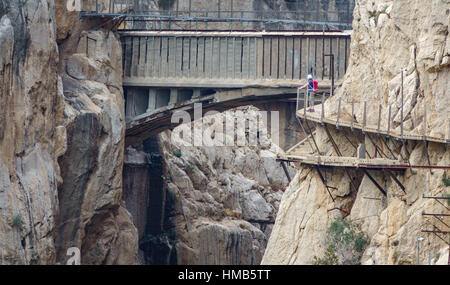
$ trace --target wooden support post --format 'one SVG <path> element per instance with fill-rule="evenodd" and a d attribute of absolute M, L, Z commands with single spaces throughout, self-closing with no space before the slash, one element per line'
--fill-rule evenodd
<path fill-rule="evenodd" d="M 391 119 L 391 105 L 389 105 L 388 114 L 388 122 L 387 135 L 390 135 L 390 131 Z"/>
<path fill-rule="evenodd" d="M 325 113 L 324 104 L 324 99 L 325 95 L 323 93 L 322 95 L 321 110 L 321 123 L 323 126 L 324 122 Z"/>
<path fill-rule="evenodd" d="M 403 184 L 399 181 L 392 171 L 388 169 L 383 170 L 389 175 L 402 190 L 405 194 L 406 194 L 405 188 L 406 189 Z"/>
<path fill-rule="evenodd" d="M 339 123 L 341 112 L 341 101 L 342 97 L 339 97 L 338 102 L 338 111 L 336 123 L 336 128 L 339 128 Z"/>
<path fill-rule="evenodd" d="M 315 167 L 317 171 L 322 182 L 326 188 L 328 193 L 330 196 L 333 202 L 335 201 L 335 200 L 330 191 L 325 178 L 324 177 L 321 172 L 319 166 L 316 165 Z"/>
<path fill-rule="evenodd" d="M 363 122 L 362 131 L 365 132 L 366 122 L 367 116 L 366 118 L 366 113 L 367 101 L 364 101 L 363 110 Z"/>
<path fill-rule="evenodd" d="M 148 106 L 146 112 L 149 113 L 155 110 L 156 108 L 156 90 L 154 88 L 150 88 L 149 90 L 148 99 Z"/>
<path fill-rule="evenodd" d="M 402 140 L 403 138 L 403 113 L 404 97 L 403 86 L 403 69 L 401 69 L 401 113 L 400 134 Z"/>
<path fill-rule="evenodd" d="M 193 94 L 192 98 L 194 99 L 200 97 L 201 94 L 200 89 L 197 88 L 193 90 Z"/>
<path fill-rule="evenodd" d="M 308 91 L 305 91 L 304 94 L 304 117 L 306 120 L 306 111 L 308 103 L 307 97 L 308 95 Z"/>
<path fill-rule="evenodd" d="M 351 122 L 351 130 L 353 130 L 354 118 L 354 99 L 352 99 L 352 107 Z"/>
<path fill-rule="evenodd" d="M 427 119 L 426 104 L 425 99 L 423 100 L 424 102 L 423 106 L 424 110 L 423 125 L 423 139 L 426 141 L 427 140 L 426 136 L 427 132 Z"/>
<path fill-rule="evenodd" d="M 383 195 L 387 196 L 387 193 L 386 192 L 377 182 L 369 173 L 366 169 L 362 168 L 361 168 L 363 171 L 374 184 L 380 191 Z"/>
<path fill-rule="evenodd" d="M 178 96 L 178 89 L 174 88 L 171 88 L 170 91 L 170 97 L 168 105 L 175 104 L 177 102 Z"/>
<path fill-rule="evenodd" d="M 378 116 L 378 120 L 377 133 L 381 132 L 380 131 L 381 115 L 381 104 L 379 105 Z"/>
<path fill-rule="evenodd" d="M 287 178 L 289 182 L 289 184 L 292 180 L 289 173 L 287 168 L 283 160 L 282 162 L 281 160 L 280 164 L 281 164 Z"/>

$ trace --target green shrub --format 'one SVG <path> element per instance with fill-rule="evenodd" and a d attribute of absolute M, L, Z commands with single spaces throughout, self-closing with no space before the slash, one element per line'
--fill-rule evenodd
<path fill-rule="evenodd" d="M 190 164 L 189 164 L 185 166 L 185 171 L 188 172 L 192 172 L 194 170 L 194 166 Z"/>
<path fill-rule="evenodd" d="M 180 151 L 175 151 L 177 152 L 173 152 L 173 155 L 179 158 L 180 156 L 181 158 L 182 154 Z"/>
<path fill-rule="evenodd" d="M 331 244 L 330 244 L 327 249 L 323 257 L 321 258 L 314 256 L 314 265 L 337 265 L 338 263 L 338 258 L 335 251 L 335 247 Z"/>
<path fill-rule="evenodd" d="M 442 198 L 443 197 L 449 198 L 449 199 L 446 199 L 448 205 L 450 206 L 450 198 L 450 194 L 449 193 L 446 193 L 442 194 Z"/>
<path fill-rule="evenodd" d="M 434 257 L 434 263 L 435 263 L 439 260 L 440 256 L 440 254 L 441 253 L 437 252 Z"/>
<path fill-rule="evenodd" d="M 20 214 L 18 214 L 14 216 L 11 222 L 11 226 L 19 229 L 23 229 L 25 222 L 22 215 Z"/>
<path fill-rule="evenodd" d="M 443 178 L 442 180 L 444 185 L 447 187 L 450 186 L 450 178 Z"/>
<path fill-rule="evenodd" d="M 319 258 L 315 256 L 314 259 L 314 263 L 318 265 L 322 265 L 326 264 L 330 265 L 335 264 L 359 264 L 363 253 L 369 243 L 369 239 L 366 233 L 361 230 L 361 225 L 347 220 L 341 217 L 339 217 L 330 224 L 327 233 L 327 239 L 328 247 L 323 257 Z"/>

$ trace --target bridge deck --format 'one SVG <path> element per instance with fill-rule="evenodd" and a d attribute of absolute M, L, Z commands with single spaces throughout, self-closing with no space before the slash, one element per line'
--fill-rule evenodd
<path fill-rule="evenodd" d="M 441 143 L 450 143 L 449 135 L 438 137 L 430 134 L 430 130 L 426 127 L 422 127 L 422 130 L 415 129 L 411 131 L 404 130 L 403 133 L 396 129 L 392 129 L 391 124 L 393 119 L 390 115 L 389 109 L 383 111 L 380 107 L 376 115 L 378 119 L 375 124 L 376 125 L 365 122 L 366 112 L 366 104 L 353 102 L 352 114 L 344 113 L 344 107 L 340 108 L 338 107 L 337 113 L 329 114 L 325 114 L 323 103 L 314 106 L 314 112 L 308 112 L 308 108 L 303 108 L 297 111 L 297 117 L 323 124 L 331 124 L 337 127 L 343 127 L 355 129 L 359 129 L 364 132 L 373 133 L 391 137 L 398 139 L 405 140 L 427 141 Z M 363 109 L 363 122 L 358 122 L 354 117 L 355 115 L 354 110 Z M 426 114 L 425 112 L 423 126 L 426 126 Z"/>
<path fill-rule="evenodd" d="M 421 168 L 448 169 L 450 169 L 450 166 L 446 165 L 436 165 L 432 166 L 428 165 L 413 165 L 398 160 L 394 160 L 383 158 L 377 158 L 365 159 L 354 157 L 330 156 L 325 156 L 313 155 L 305 153 L 288 153 L 284 155 L 280 155 L 281 160 L 285 160 L 291 162 L 298 162 L 305 165 L 314 166 L 339 167 L 353 168 L 384 169 L 396 169 Z"/>

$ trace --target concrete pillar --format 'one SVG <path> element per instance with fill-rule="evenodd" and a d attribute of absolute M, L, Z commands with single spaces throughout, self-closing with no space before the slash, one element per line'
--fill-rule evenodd
<path fill-rule="evenodd" d="M 149 113 L 155 110 L 156 108 L 156 90 L 152 88 L 149 89 L 148 98 L 148 106 L 146 112 Z"/>
<path fill-rule="evenodd" d="M 135 102 L 134 97 L 135 94 L 131 88 L 127 90 L 126 109 L 125 116 L 126 114 L 126 121 L 130 121 L 131 120 L 135 117 L 134 107 Z"/>
<path fill-rule="evenodd" d="M 169 105 L 177 103 L 178 95 L 178 89 L 176 88 L 171 88 L 170 91 L 170 97 L 168 105 L 169 103 Z"/>
<path fill-rule="evenodd" d="M 200 97 L 200 89 L 194 89 L 193 92 L 192 98 L 196 98 Z"/>

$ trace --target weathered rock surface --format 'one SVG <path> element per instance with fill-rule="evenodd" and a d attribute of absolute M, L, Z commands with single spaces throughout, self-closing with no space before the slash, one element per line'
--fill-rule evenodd
<path fill-rule="evenodd" d="M 430 254 L 432 263 L 445 264 L 449 247 L 437 237 L 420 232 L 435 226 L 446 231 L 444 224 L 421 213 L 449 213 L 447 209 L 433 199 L 424 199 L 421 195 L 438 196 L 449 192 L 442 180 L 449 176 L 446 170 L 415 169 L 395 174 L 406 189 L 406 193 L 386 174 L 376 171 L 370 172 L 388 194 L 386 198 L 365 175 L 357 184 L 357 191 L 352 190 L 347 175 L 335 167 L 328 177 L 328 184 L 339 189 L 331 191 L 336 200 L 332 201 L 316 172 L 306 167 L 300 167 L 295 178 L 283 197 L 277 217 L 262 263 L 267 264 L 312 264 L 314 256 L 321 256 L 327 246 L 325 242 L 327 228 L 337 215 L 342 215 L 361 224 L 363 230 L 369 235 L 370 243 L 360 261 L 364 264 L 416 264 L 417 237 L 424 237 L 419 256 L 421 263 L 426 263 Z M 404 74 L 404 123 L 406 132 L 422 132 L 423 106 L 427 106 L 427 118 L 429 134 L 443 138 L 448 130 L 450 77 L 447 58 L 449 54 L 449 39 L 448 34 L 450 2 L 445 0 L 437 1 L 372 1 L 358 0 L 355 5 L 350 63 L 342 88 L 325 105 L 328 114 L 337 112 L 337 98 L 342 97 L 344 102 L 368 100 L 368 123 L 374 124 L 378 118 L 378 104 L 382 104 L 384 109 L 391 103 L 396 128 L 401 127 L 399 114 L 401 90 L 400 68 L 405 67 L 409 69 Z M 428 149 L 424 142 L 409 141 L 407 145 L 373 135 L 369 138 L 357 131 L 346 134 L 355 144 L 366 143 L 367 153 L 374 157 L 375 145 L 390 159 L 404 159 L 415 165 L 450 165 L 450 152 L 448 144 L 429 143 Z M 333 137 L 344 156 L 356 156 L 356 150 L 342 134 L 348 130 L 330 128 Z M 316 139 L 319 149 L 327 155 L 337 156 L 322 127 L 318 125 Z M 362 121 L 362 110 L 356 110 L 356 120 Z M 387 116 L 383 116 L 382 124 L 387 124 Z M 343 104 L 347 110 L 351 110 L 351 106 Z M 350 171 L 351 178 L 358 173 Z"/>
<path fill-rule="evenodd" d="M 58 261 L 65 262 L 67 248 L 75 246 L 81 249 L 81 264 L 128 264 L 137 262 L 137 232 L 127 211 L 121 206 L 122 196 L 122 174 L 125 124 L 124 117 L 124 104 L 121 77 L 121 49 L 120 42 L 112 32 L 104 31 L 96 31 L 82 34 L 78 52 L 64 59 L 65 72 L 62 76 L 63 90 L 66 104 L 64 113 L 67 132 L 67 151 L 60 159 L 63 182 L 59 190 L 60 211 L 55 236 Z M 87 37 L 94 39 L 95 45 L 90 45 L 91 53 L 83 53 Z"/>
<path fill-rule="evenodd" d="M 121 206 L 124 133 L 123 98 L 122 94 L 121 47 L 118 40 L 111 32 L 94 31 L 90 36 L 98 40 L 95 47 L 90 45 L 91 49 L 87 57 L 85 50 L 74 45 L 75 51 L 62 48 L 60 54 L 57 44 L 63 42 L 72 35 L 70 21 L 78 19 L 78 15 L 68 14 L 61 0 L 55 7 L 53 1 L 32 0 L 28 1 L 0 1 L 0 102 L 4 108 L 0 115 L 0 264 L 46 264 L 65 263 L 67 247 L 76 246 L 81 250 L 81 263 L 102 264 L 131 264 L 137 262 L 137 234 L 128 212 Z M 81 37 L 77 33 L 75 42 L 86 47 L 86 34 Z"/>
<path fill-rule="evenodd" d="M 224 147 L 226 146 L 206 147 L 184 146 L 183 141 L 172 141 L 171 136 L 172 132 L 168 131 L 161 134 L 158 140 L 164 172 L 164 189 L 148 189 L 152 192 L 158 191 L 165 192 L 165 198 L 159 203 L 162 207 L 163 217 L 147 223 L 147 227 L 154 227 L 141 237 L 141 247 L 145 252 L 146 263 L 197 264 L 259 264 L 277 212 L 283 189 L 287 186 L 288 182 L 283 170 L 275 160 L 278 153 L 283 151 L 268 140 L 265 147 L 258 146 Z M 135 165 L 140 159 L 136 152 L 142 152 L 129 147 L 127 151 L 130 163 Z M 224 118 L 227 114 L 234 114 L 234 110 L 212 116 L 216 118 Z M 244 107 L 242 114 L 250 112 L 256 108 Z M 148 201 L 150 205 L 155 207 L 155 201 Z M 176 132 L 184 126 L 179 126 L 173 131 Z M 125 189 L 125 196 L 129 191 L 133 189 Z M 290 169 L 292 177 L 294 171 Z"/>
<path fill-rule="evenodd" d="M 55 216 L 58 211 L 57 185 L 60 180 L 57 159 L 60 154 L 57 150 L 64 147 L 60 144 L 65 140 L 59 139 L 64 133 L 64 127 L 59 127 L 62 123 L 63 106 L 61 97 L 57 92 L 57 76 L 56 67 L 58 60 L 58 51 L 55 39 L 53 1 L 30 0 L 25 2 L 21 1 L 0 1 L 0 103 L 3 109 L 0 113 L 0 264 L 50 264 L 55 262 L 55 253 L 53 239 L 51 234 L 54 229 Z"/>

